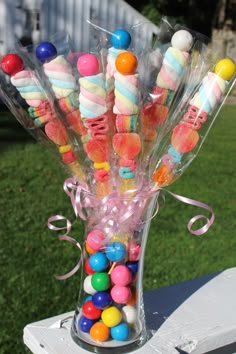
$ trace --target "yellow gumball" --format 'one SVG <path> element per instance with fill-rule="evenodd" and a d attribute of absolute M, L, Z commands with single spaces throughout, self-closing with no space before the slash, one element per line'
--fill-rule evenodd
<path fill-rule="evenodd" d="M 104 310 L 103 311 L 101 316 L 102 320 L 107 327 L 113 327 L 117 325 L 121 322 L 122 318 L 122 314 L 121 313 L 115 306 L 112 306 Z"/>
<path fill-rule="evenodd" d="M 227 81 L 231 79 L 235 73 L 236 69 L 236 66 L 234 61 L 228 58 L 226 58 L 221 60 L 216 64 L 215 69 L 215 73 L 224 80 L 228 80 Z"/>

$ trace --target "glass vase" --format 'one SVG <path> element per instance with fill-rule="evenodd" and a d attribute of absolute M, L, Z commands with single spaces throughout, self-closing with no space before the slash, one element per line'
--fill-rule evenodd
<path fill-rule="evenodd" d="M 151 220 L 156 207 L 157 192 L 125 196 L 111 195 L 107 197 L 101 197 L 84 192 L 80 202 L 84 207 L 83 211 L 86 215 L 84 240 L 83 247 L 84 256 L 80 274 L 80 287 L 77 307 L 73 319 L 71 331 L 72 337 L 78 345 L 89 351 L 97 353 L 104 353 L 112 349 L 113 353 L 127 353 L 141 347 L 149 337 L 145 322 L 145 317 L 143 299 L 143 273 L 145 249 Z"/>

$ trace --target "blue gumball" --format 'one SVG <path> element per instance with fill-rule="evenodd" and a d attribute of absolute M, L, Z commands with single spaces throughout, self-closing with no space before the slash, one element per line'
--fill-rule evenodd
<path fill-rule="evenodd" d="M 131 37 L 129 33 L 125 30 L 121 29 L 118 29 L 112 33 L 111 40 L 111 44 L 114 48 L 119 49 L 127 49 L 129 46 L 131 42 Z"/>
<path fill-rule="evenodd" d="M 96 252 L 96 253 L 90 256 L 89 260 L 89 264 L 93 271 L 94 270 L 96 272 L 101 272 L 106 269 L 109 263 L 109 262 L 105 254 L 101 252 Z"/>
<path fill-rule="evenodd" d="M 130 261 L 126 262 L 126 265 L 128 268 L 133 274 L 138 272 L 139 265 L 139 261 Z"/>
<path fill-rule="evenodd" d="M 100 309 L 104 309 L 112 303 L 112 299 L 110 293 L 110 291 L 97 291 L 92 297 L 92 301 L 95 307 Z"/>
<path fill-rule="evenodd" d="M 113 242 L 107 245 L 105 252 L 108 259 L 113 262 L 117 262 L 120 261 L 125 258 L 126 252 L 126 248 L 124 244 L 119 242 Z"/>
<path fill-rule="evenodd" d="M 42 62 L 48 62 L 53 59 L 57 56 L 57 50 L 53 44 L 49 42 L 43 42 L 37 46 L 35 51 L 36 55 L 37 58 Z"/>
<path fill-rule="evenodd" d="M 85 317 L 86 316 L 81 316 L 79 320 L 79 328 L 82 332 L 89 333 L 90 330 L 93 325 L 96 321 L 97 320 L 92 320 Z"/>
<path fill-rule="evenodd" d="M 120 341 L 124 341 L 128 340 L 130 334 L 130 330 L 128 325 L 126 324 L 128 323 L 120 323 L 120 324 L 111 328 L 111 337 L 115 340 Z"/>

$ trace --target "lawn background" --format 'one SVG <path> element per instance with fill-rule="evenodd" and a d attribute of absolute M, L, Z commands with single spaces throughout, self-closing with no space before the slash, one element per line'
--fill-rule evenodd
<path fill-rule="evenodd" d="M 1 286 L 0 297 L 0 354 L 20 354 L 25 352 L 22 340 L 23 329 L 26 324 L 75 309 L 79 285 L 77 275 L 63 282 L 55 280 L 54 275 L 64 273 L 72 268 L 78 259 L 76 248 L 65 242 L 58 242 L 55 233 L 47 229 L 46 224 L 48 217 L 57 214 L 65 215 L 73 222 L 74 217 L 69 200 L 62 188 L 66 175 L 59 164 L 41 145 L 34 142 L 11 115 L 0 112 L 0 226 L 0 281 Z M 236 106 L 231 105 L 223 108 L 206 141 L 197 157 L 181 178 L 168 189 L 178 194 L 204 202 L 212 206 L 216 216 L 215 223 L 207 234 L 200 237 L 192 236 L 187 230 L 186 226 L 190 218 L 197 214 L 203 213 L 200 209 L 180 203 L 167 195 L 165 205 L 152 222 L 145 258 L 144 289 L 158 288 L 213 272 L 236 266 L 235 207 L 235 166 L 236 146 L 235 142 L 236 120 Z M 79 239 L 82 235 L 82 227 L 80 221 L 76 221 L 71 235 Z"/>

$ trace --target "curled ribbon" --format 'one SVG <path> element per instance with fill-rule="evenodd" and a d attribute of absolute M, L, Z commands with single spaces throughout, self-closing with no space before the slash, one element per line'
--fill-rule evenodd
<path fill-rule="evenodd" d="M 128 194 L 122 198 L 123 204 L 120 200 L 119 195 L 115 192 L 98 200 L 92 198 L 92 194 L 89 194 L 87 186 L 78 184 L 74 178 L 68 178 L 64 183 L 63 187 L 65 192 L 70 198 L 73 209 L 76 217 L 80 217 L 83 221 L 87 219 L 83 212 L 83 207 L 96 208 L 96 218 L 91 218 L 91 224 L 99 219 L 99 223 L 97 226 L 103 227 L 107 235 L 105 241 L 107 242 L 114 233 L 119 230 L 120 225 L 129 225 L 130 227 L 134 225 L 141 225 L 145 222 L 142 221 L 140 211 L 144 210 L 147 200 L 147 196 L 151 196 L 156 194 L 156 205 L 154 214 L 151 217 L 149 221 L 155 217 L 161 207 L 163 207 L 165 203 L 165 196 L 164 192 L 166 192 L 177 200 L 187 204 L 202 208 L 212 213 L 209 220 L 205 215 L 199 214 L 190 219 L 187 225 L 188 230 L 191 234 L 199 236 L 207 232 L 210 227 L 214 222 L 215 216 L 211 207 L 204 203 L 188 198 L 176 194 L 161 188 L 151 190 L 147 190 L 140 192 L 136 191 L 136 195 L 132 198 Z M 58 236 L 59 240 L 63 241 L 64 240 L 73 243 L 80 251 L 81 255 L 79 261 L 73 269 L 64 275 L 55 277 L 59 280 L 63 280 L 69 278 L 77 272 L 83 261 L 84 257 L 83 250 L 79 242 L 69 236 L 72 226 L 71 222 L 68 219 L 61 215 L 56 215 L 48 218 L 48 229 L 55 231 L 67 230 L 64 234 Z M 206 219 L 206 224 L 197 230 L 193 230 L 194 223 L 201 219 Z M 66 224 L 63 228 L 55 226 L 51 223 L 59 220 L 66 220 Z M 130 202 L 125 202 L 126 198 Z M 84 198 L 81 197 L 84 192 Z M 158 202 L 161 198 L 162 202 Z"/>

